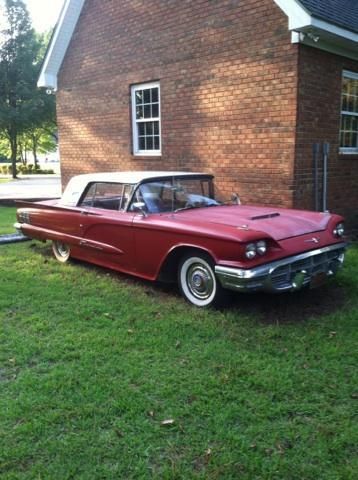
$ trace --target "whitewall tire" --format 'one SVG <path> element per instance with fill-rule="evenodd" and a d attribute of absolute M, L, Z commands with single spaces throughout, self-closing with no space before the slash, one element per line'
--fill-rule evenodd
<path fill-rule="evenodd" d="M 184 256 L 179 264 L 178 275 L 178 282 L 180 290 L 184 298 L 190 303 L 198 307 L 217 306 L 222 301 L 224 292 L 221 286 L 215 276 L 214 269 L 214 264 L 210 257 L 203 253 L 192 253 Z"/>
<path fill-rule="evenodd" d="M 59 262 L 63 263 L 67 262 L 70 257 L 71 250 L 70 249 L 69 245 L 66 244 L 58 241 L 53 241 L 52 244 L 52 248 L 54 255 Z"/>

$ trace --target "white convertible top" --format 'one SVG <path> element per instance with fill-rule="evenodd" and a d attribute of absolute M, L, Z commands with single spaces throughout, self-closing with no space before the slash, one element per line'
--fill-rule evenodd
<path fill-rule="evenodd" d="M 84 190 L 89 183 L 98 182 L 111 182 L 129 184 L 135 185 L 145 180 L 163 177 L 170 177 L 200 175 L 211 175 L 206 173 L 192 172 L 168 171 L 127 171 L 123 172 L 110 172 L 98 173 L 84 174 L 72 177 L 67 186 L 59 202 L 60 205 L 69 206 L 76 206 Z"/>

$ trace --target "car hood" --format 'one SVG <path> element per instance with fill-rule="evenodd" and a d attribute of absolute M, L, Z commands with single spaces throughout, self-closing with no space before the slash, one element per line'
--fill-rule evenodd
<path fill-rule="evenodd" d="M 257 206 L 234 205 L 232 206 L 219 206 L 186 210 L 176 213 L 184 221 L 197 221 L 198 224 L 207 223 L 234 227 L 240 230 L 253 230 L 262 232 L 266 234 L 277 241 L 292 237 L 311 233 L 324 230 L 327 226 L 331 215 L 327 213 L 288 209 Z"/>

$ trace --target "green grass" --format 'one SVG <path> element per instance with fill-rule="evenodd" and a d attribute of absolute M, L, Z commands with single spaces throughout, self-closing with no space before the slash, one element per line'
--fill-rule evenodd
<path fill-rule="evenodd" d="M 12 233 L 16 232 L 13 226 L 16 220 L 16 207 L 4 207 L 0 206 L 0 235 Z"/>
<path fill-rule="evenodd" d="M 132 279 L 77 262 L 61 266 L 52 258 L 49 246 L 29 243 L 0 247 L 0 476 L 2 480 L 24 479 L 218 479 L 347 480 L 355 478 L 358 466 L 354 456 L 358 438 L 353 416 L 357 398 L 356 322 L 358 318 L 358 248 L 349 250 L 346 266 L 335 282 L 318 290 L 278 296 L 239 296 L 231 307 L 221 311 L 198 310 L 185 304 L 175 290 Z M 161 425 L 166 419 L 174 419 L 173 425 Z"/>

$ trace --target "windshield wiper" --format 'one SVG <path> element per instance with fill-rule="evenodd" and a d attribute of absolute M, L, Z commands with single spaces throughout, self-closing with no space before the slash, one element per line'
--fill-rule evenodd
<path fill-rule="evenodd" d="M 197 206 L 192 205 L 188 205 L 183 207 L 182 207 L 175 210 L 174 209 L 174 213 L 176 213 L 180 211 L 191 209 L 198 208 Z"/>
<path fill-rule="evenodd" d="M 197 208 L 204 208 L 220 206 L 222 204 L 216 203 L 209 204 L 203 203 L 200 203 L 196 204 L 191 204 L 187 205 L 184 207 L 179 208 L 175 210 L 174 209 L 174 213 L 185 210 Z"/>

